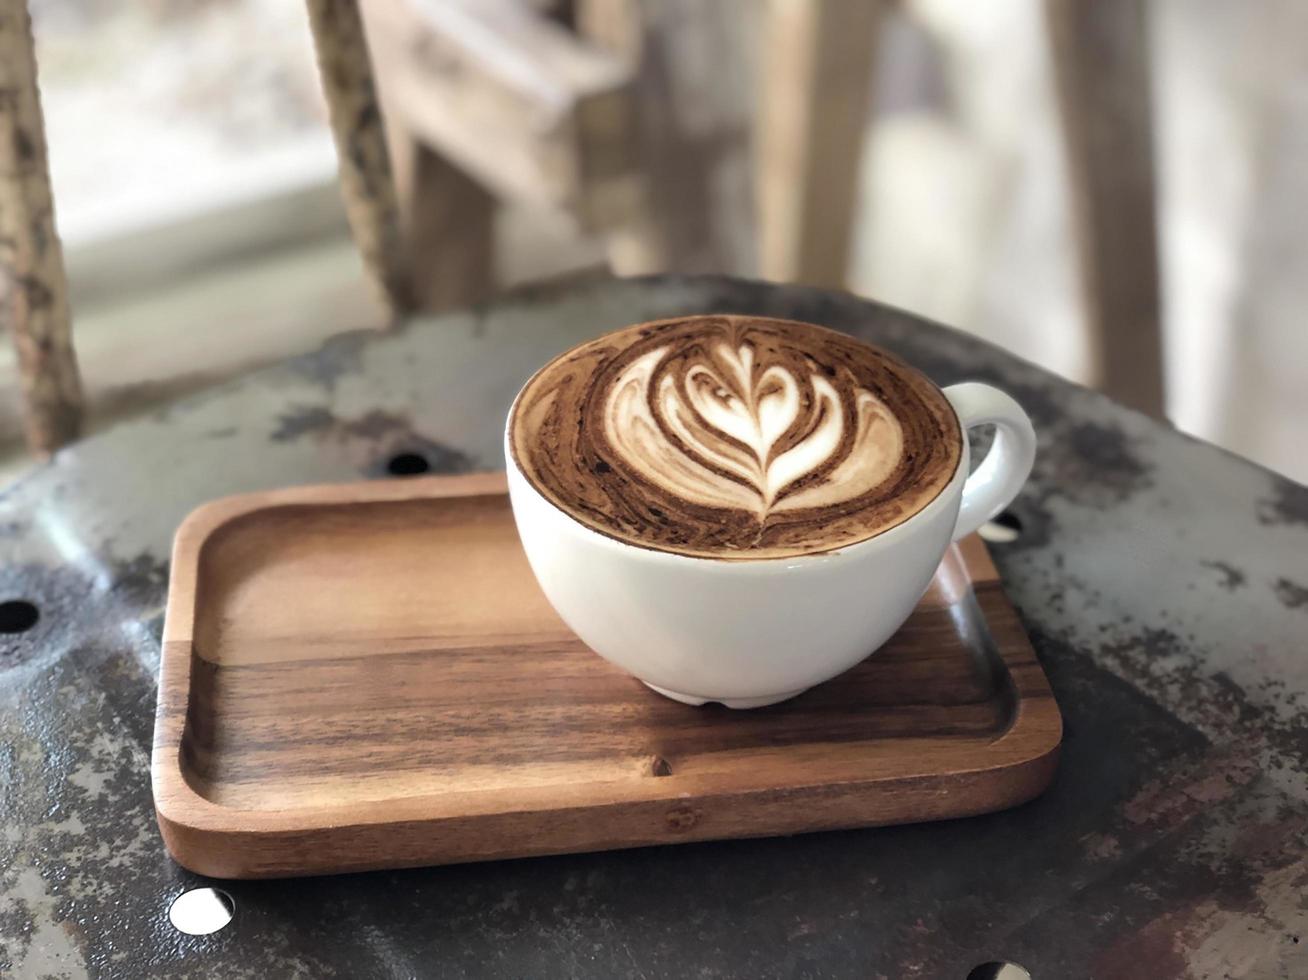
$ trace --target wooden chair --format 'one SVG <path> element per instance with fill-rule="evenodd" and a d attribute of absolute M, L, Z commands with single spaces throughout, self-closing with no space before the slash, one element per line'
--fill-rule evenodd
<path fill-rule="evenodd" d="M 499 201 L 516 202 L 567 214 L 581 231 L 606 237 L 629 269 L 630 244 L 637 229 L 647 224 L 635 121 L 635 57 L 623 48 L 634 12 L 624 0 L 574 4 L 578 31 L 553 3 L 535 0 L 368 0 L 363 9 L 409 244 L 409 259 L 423 308 L 435 309 L 478 301 L 495 289 L 492 220 Z M 660 264 L 652 253 L 642 260 L 647 267 Z"/>
<path fill-rule="evenodd" d="M 351 232 L 391 319 L 418 309 L 464 304 L 480 299 L 492 289 L 492 217 L 496 198 L 523 199 L 568 211 L 582 227 L 608 235 L 612 251 L 623 253 L 627 269 L 659 266 L 631 131 L 631 12 L 629 0 L 579 0 L 574 9 L 590 40 L 576 36 L 549 19 L 546 0 L 377 0 L 369 6 L 371 31 L 366 35 L 357 0 L 306 0 L 337 150 L 341 185 Z M 71 335 L 66 277 L 54 220 L 30 20 L 23 0 L 11 0 L 0 7 L 0 188 L 0 323 L 13 337 L 19 360 L 27 441 L 33 453 L 44 457 L 77 436 L 82 425 L 83 397 Z M 374 78 L 374 64 L 386 65 L 383 80 Z"/>
<path fill-rule="evenodd" d="M 521 0 L 377 0 L 373 45 L 388 68 L 383 91 L 396 124 L 387 132 L 357 0 L 307 0 L 351 230 L 378 290 L 393 319 L 418 308 L 473 301 L 490 289 L 490 218 L 495 196 L 518 196 L 568 210 L 584 225 L 636 246 L 650 266 L 662 264 L 629 127 L 635 0 L 577 0 L 577 19 L 588 39 L 575 39 Z M 1141 0 L 1045 0 L 1073 181 L 1080 264 L 1103 388 L 1119 400 L 1161 416 L 1163 400 L 1152 150 L 1148 106 L 1148 58 Z M 847 262 L 861 135 L 877 35 L 879 3 L 769 0 L 764 61 L 768 67 L 758 138 L 759 244 L 762 272 L 772 278 L 842 286 Z M 84 404 L 70 332 L 66 279 L 54 221 L 30 23 L 24 3 L 11 1 L 0 14 L 0 239 L 0 322 L 12 336 L 18 355 L 29 447 L 44 456 L 77 436 Z"/>

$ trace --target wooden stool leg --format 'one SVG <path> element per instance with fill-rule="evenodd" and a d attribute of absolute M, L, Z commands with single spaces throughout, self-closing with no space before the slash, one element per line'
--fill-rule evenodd
<path fill-rule="evenodd" d="M 16 349 L 25 406 L 26 441 L 33 452 L 45 456 L 76 437 L 82 421 L 83 397 L 71 336 L 67 283 L 60 244 L 55 227 L 43 121 L 39 100 L 31 24 L 25 3 L 20 0 L 0 7 L 0 325 L 10 334 Z"/>
<path fill-rule="evenodd" d="M 402 233 L 396 196 L 364 31 L 356 0 L 306 0 L 338 155 L 342 189 L 352 234 L 392 318 L 416 308 Z"/>
<path fill-rule="evenodd" d="M 414 144 L 414 175 L 406 216 L 414 290 L 424 310 L 436 310 L 467 306 L 491 296 L 495 286 L 494 219 L 497 202 L 482 186 L 457 167 L 425 147 Z"/>
<path fill-rule="evenodd" d="M 493 196 L 472 178 L 422 144 L 403 125 L 398 115 L 386 113 L 386 129 L 407 252 L 406 258 L 415 299 L 423 310 L 434 311 L 471 305 L 488 297 L 494 291 L 494 222 L 496 202 Z M 388 106 L 384 90 L 381 105 Z"/>
<path fill-rule="evenodd" d="M 837 287 L 845 284 L 858 182 L 860 153 L 869 103 L 871 77 L 880 20 L 880 0 L 769 0 L 760 68 L 763 92 L 756 145 L 760 267 L 763 277 Z"/>
<path fill-rule="evenodd" d="M 639 171 L 630 175 L 625 185 L 621 200 L 604 230 L 608 260 L 611 271 L 618 276 L 645 275 L 667 270 L 669 257 L 663 230 L 654 209 L 644 158 L 639 160 Z M 642 57 L 644 26 L 638 0 L 575 0 L 573 7 L 577 33 L 595 46 L 619 57 L 637 73 Z M 638 140 L 638 126 L 632 125 L 628 130 L 631 139 Z"/>
<path fill-rule="evenodd" d="M 1165 409 L 1153 154 L 1150 117 L 1148 36 L 1142 0 L 1046 0 L 1046 13 L 1067 152 L 1079 263 L 1099 386 L 1114 399 L 1161 418 Z"/>

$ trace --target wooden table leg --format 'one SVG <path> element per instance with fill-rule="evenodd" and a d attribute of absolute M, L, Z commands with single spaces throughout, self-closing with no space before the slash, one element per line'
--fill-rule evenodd
<path fill-rule="evenodd" d="M 31 451 L 45 456 L 78 436 L 83 415 L 83 395 L 72 342 L 67 284 L 60 242 L 56 231 L 30 19 L 24 0 L 0 4 L 0 324 L 11 336 L 17 353 L 25 411 L 26 438 Z"/>
<path fill-rule="evenodd" d="M 769 0 L 760 64 L 762 96 L 758 126 L 757 155 L 760 271 L 766 278 L 840 287 L 845 283 L 856 199 L 861 149 L 869 103 L 871 78 L 880 21 L 880 0 Z"/>
<path fill-rule="evenodd" d="M 1114 399 L 1161 418 L 1165 409 L 1153 152 L 1150 120 L 1148 31 L 1142 0 L 1046 0 L 1046 12 L 1069 167 L 1079 262 L 1099 386 Z"/>
<path fill-rule="evenodd" d="M 363 26 L 356 0 L 306 0 L 338 155 L 342 189 L 352 233 L 392 318 L 417 308 L 401 226 L 396 194 Z"/>

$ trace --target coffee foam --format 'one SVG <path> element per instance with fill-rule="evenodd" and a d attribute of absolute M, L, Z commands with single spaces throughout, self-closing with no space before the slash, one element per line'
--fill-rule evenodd
<path fill-rule="evenodd" d="M 955 473 L 962 442 L 952 409 L 931 382 L 889 355 L 838 333 L 809 325 L 747 317 L 717 316 L 649 323 L 601 337 L 551 362 L 524 388 L 511 419 L 511 449 L 523 472 L 551 502 L 597 531 L 637 545 L 686 554 L 728 558 L 766 558 L 830 550 L 867 538 L 905 519 L 935 497 Z"/>

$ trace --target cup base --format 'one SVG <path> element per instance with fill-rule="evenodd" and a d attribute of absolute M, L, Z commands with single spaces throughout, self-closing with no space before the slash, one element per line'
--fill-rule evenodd
<path fill-rule="evenodd" d="M 684 694 L 670 690 L 642 681 L 648 688 L 670 699 L 693 706 L 701 706 L 707 703 L 719 703 L 731 709 L 742 710 L 767 706 L 787 700 L 804 693 L 804 689 L 779 694 L 747 698 L 715 698 Z"/>

